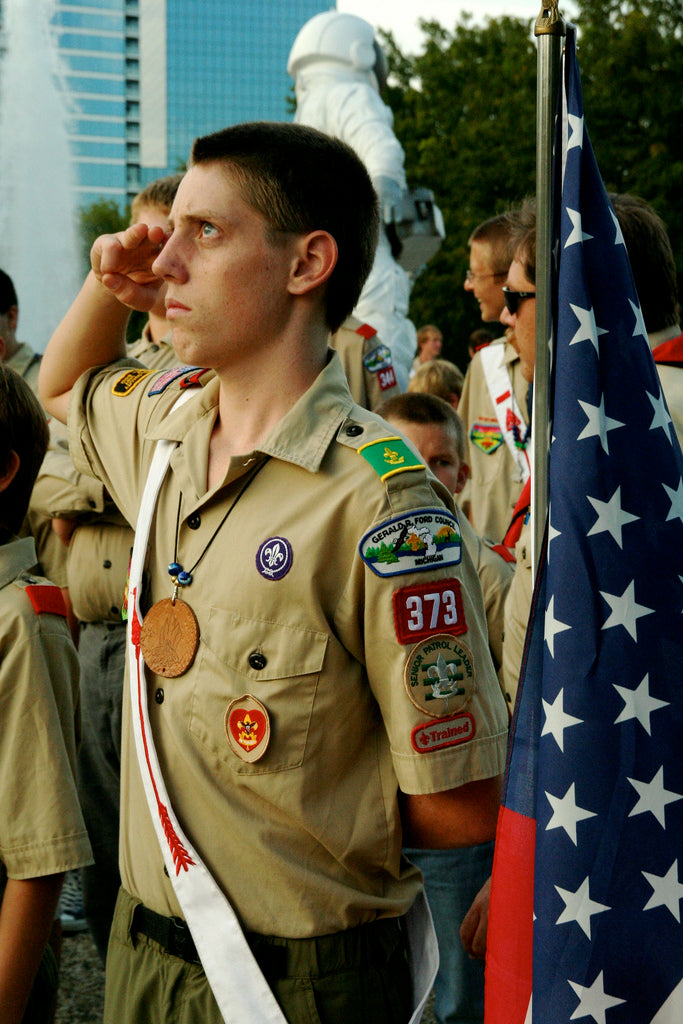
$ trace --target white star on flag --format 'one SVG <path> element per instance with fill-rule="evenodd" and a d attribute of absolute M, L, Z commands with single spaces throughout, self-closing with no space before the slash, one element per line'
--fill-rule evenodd
<path fill-rule="evenodd" d="M 550 546 L 552 541 L 556 538 L 561 536 L 561 531 L 554 528 L 551 519 L 552 508 L 549 504 L 548 521 L 548 560 L 550 560 Z"/>
<path fill-rule="evenodd" d="M 570 133 L 567 145 L 567 149 L 577 148 L 581 148 L 583 144 L 583 135 L 584 117 L 568 114 L 568 122 Z"/>
<path fill-rule="evenodd" d="M 673 520 L 679 518 L 683 523 L 683 479 L 681 479 L 676 490 L 669 487 L 665 484 L 662 484 L 671 502 L 671 507 L 667 516 L 667 521 Z"/>
<path fill-rule="evenodd" d="M 678 879 L 678 863 L 677 858 L 664 876 L 659 876 L 643 871 L 642 873 L 653 889 L 653 893 L 650 899 L 643 909 L 648 910 L 663 906 L 667 908 L 680 924 L 680 901 L 683 896 L 683 888 Z"/>
<path fill-rule="evenodd" d="M 593 236 L 582 231 L 581 220 L 581 214 L 577 211 L 567 208 L 566 212 L 572 224 L 572 230 L 567 238 L 564 248 L 566 249 L 571 245 L 580 243 L 593 238 Z"/>
<path fill-rule="evenodd" d="M 615 230 L 615 238 L 614 245 L 623 245 L 625 248 L 625 243 L 622 232 L 620 223 L 619 223 L 618 219 L 610 207 L 610 215 L 612 219 Z"/>
<path fill-rule="evenodd" d="M 607 434 L 610 430 L 616 429 L 625 425 L 624 423 L 606 416 L 604 408 L 604 396 L 602 396 L 599 407 L 579 400 L 579 404 L 589 420 L 577 440 L 587 439 L 593 437 L 599 437 L 604 453 L 609 454 Z"/>
<path fill-rule="evenodd" d="M 653 430 L 661 427 L 665 432 L 668 438 L 671 439 L 670 428 L 672 421 L 665 402 L 663 394 L 660 389 L 659 395 L 655 396 L 646 391 L 653 408 L 654 415 L 649 429 Z"/>
<path fill-rule="evenodd" d="M 665 790 L 663 779 L 663 765 L 655 775 L 649 784 L 632 778 L 627 778 L 638 794 L 639 800 L 628 815 L 632 816 L 650 811 L 661 825 L 665 828 L 665 811 L 668 804 L 683 799 L 683 795 Z"/>
<path fill-rule="evenodd" d="M 555 923 L 560 924 L 575 922 L 579 925 L 589 939 L 591 939 L 591 916 L 612 909 L 608 906 L 591 900 L 589 893 L 589 879 L 587 876 L 577 890 L 573 892 L 555 885 L 556 890 L 565 904 L 565 908 Z"/>
<path fill-rule="evenodd" d="M 642 336 L 647 342 L 648 336 L 647 331 L 642 312 L 641 307 L 637 305 L 629 298 L 629 302 L 635 317 L 635 323 L 632 337 Z"/>
<path fill-rule="evenodd" d="M 604 989 L 603 971 L 600 971 L 592 986 L 588 987 L 569 981 L 569 983 L 581 1001 L 569 1020 L 573 1020 L 581 1017 L 590 1016 L 599 1024 L 606 1024 L 606 1010 L 626 1001 L 622 999 L 608 995 Z"/>
<path fill-rule="evenodd" d="M 610 606 L 611 612 L 608 618 L 602 626 L 603 630 L 617 626 L 622 625 L 633 639 L 637 640 L 636 622 L 641 617 L 653 613 L 654 609 L 637 604 L 635 600 L 635 583 L 633 579 L 621 596 L 613 595 L 600 591 L 601 595 Z"/>
<path fill-rule="evenodd" d="M 596 816 L 595 812 L 581 808 L 577 805 L 575 797 L 575 784 L 571 783 L 564 797 L 558 798 L 547 792 L 545 794 L 553 809 L 552 816 L 546 827 L 546 831 L 557 828 L 563 828 L 576 847 L 577 845 L 577 822 Z"/>
<path fill-rule="evenodd" d="M 623 548 L 622 539 L 622 527 L 630 523 L 638 521 L 639 517 L 624 511 L 621 506 L 621 488 L 619 485 L 607 503 L 587 495 L 588 500 L 598 514 L 597 520 L 588 532 L 588 536 L 597 534 L 604 531 L 609 532 L 620 548 Z"/>
<path fill-rule="evenodd" d="M 550 600 L 546 613 L 545 622 L 545 637 L 551 656 L 554 657 L 554 638 L 557 634 L 566 630 L 571 629 L 570 625 L 561 622 L 554 617 L 554 594 Z"/>
<path fill-rule="evenodd" d="M 552 704 L 543 699 L 542 703 L 545 714 L 545 719 L 541 735 L 552 735 L 561 751 L 564 752 L 563 743 L 564 730 L 578 724 L 582 724 L 583 720 L 564 712 L 563 701 L 564 689 L 561 689 Z"/>
<path fill-rule="evenodd" d="M 569 343 L 571 345 L 577 344 L 584 341 L 590 341 L 594 346 L 596 353 L 599 353 L 598 342 L 598 336 L 609 333 L 606 329 L 597 327 L 593 308 L 588 309 L 584 309 L 570 302 L 570 308 L 579 321 L 579 326 Z"/>
<path fill-rule="evenodd" d="M 613 685 L 624 701 L 625 705 L 620 714 L 615 720 L 615 725 L 635 718 L 643 727 L 649 736 L 651 733 L 650 716 L 652 712 L 660 708 L 668 706 L 668 702 L 650 696 L 649 689 L 649 677 L 647 673 L 640 684 L 633 690 L 614 684 Z"/>

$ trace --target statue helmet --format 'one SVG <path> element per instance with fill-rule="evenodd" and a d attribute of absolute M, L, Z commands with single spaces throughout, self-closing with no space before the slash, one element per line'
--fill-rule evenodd
<path fill-rule="evenodd" d="M 328 11 L 316 15 L 302 26 L 290 51 L 286 70 L 293 77 L 306 68 L 322 60 L 342 65 L 359 72 L 374 72 L 381 90 L 387 82 L 387 68 L 385 56 L 375 38 L 373 26 L 361 18 L 354 15 L 335 11 Z"/>

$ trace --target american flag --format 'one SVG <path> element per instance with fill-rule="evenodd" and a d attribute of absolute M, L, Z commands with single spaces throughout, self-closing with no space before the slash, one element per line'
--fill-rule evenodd
<path fill-rule="evenodd" d="M 683 461 L 659 382 L 619 226 L 604 189 L 585 127 L 573 28 L 569 27 L 565 50 L 557 151 L 553 317 L 555 338 L 549 478 L 549 517 L 528 632 L 497 837 L 489 921 L 486 986 L 486 1024 L 563 1024 L 572 1020 L 600 1024 L 681 1024 L 683 1017 L 683 484 Z"/>

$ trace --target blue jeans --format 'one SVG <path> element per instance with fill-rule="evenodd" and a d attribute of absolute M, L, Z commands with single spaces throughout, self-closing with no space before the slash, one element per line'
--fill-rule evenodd
<path fill-rule="evenodd" d="M 463 948 L 459 933 L 460 925 L 474 898 L 491 873 L 494 845 L 492 841 L 474 847 L 438 850 L 420 849 L 404 849 L 404 855 L 422 871 L 438 942 L 440 964 L 434 987 L 434 1010 L 437 1024 L 482 1024 L 484 1016 L 484 960 L 471 960 Z"/>

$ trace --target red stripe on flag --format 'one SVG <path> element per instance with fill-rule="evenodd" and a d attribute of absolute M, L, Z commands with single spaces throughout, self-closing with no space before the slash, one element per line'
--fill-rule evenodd
<path fill-rule="evenodd" d="M 502 806 L 499 815 L 497 829 L 488 922 L 485 985 L 485 1024 L 524 1024 L 532 989 L 533 916 L 535 821 Z"/>

